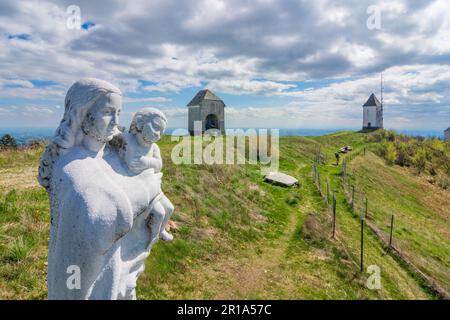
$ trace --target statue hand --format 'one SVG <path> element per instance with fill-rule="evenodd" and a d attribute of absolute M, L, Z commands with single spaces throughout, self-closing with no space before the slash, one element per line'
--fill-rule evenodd
<path fill-rule="evenodd" d="M 135 173 L 139 173 L 149 168 L 146 162 L 141 160 L 140 158 L 135 158 L 130 161 L 128 165 L 130 170 Z"/>

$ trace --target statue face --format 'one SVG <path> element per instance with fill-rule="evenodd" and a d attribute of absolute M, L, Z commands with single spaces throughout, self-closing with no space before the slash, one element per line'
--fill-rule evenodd
<path fill-rule="evenodd" d="M 114 135 L 118 130 L 118 119 L 122 104 L 122 98 L 120 95 L 113 93 L 109 93 L 99 98 L 94 106 L 91 108 L 82 124 L 83 131 L 88 135 L 93 137 L 100 141 L 106 142 L 111 140 Z"/>
<path fill-rule="evenodd" d="M 138 140 L 141 144 L 150 145 L 160 139 L 164 131 L 166 124 L 164 120 L 159 117 L 154 117 L 150 120 L 152 121 L 145 122 L 141 131 L 142 132 L 138 132 L 137 135 Z"/>

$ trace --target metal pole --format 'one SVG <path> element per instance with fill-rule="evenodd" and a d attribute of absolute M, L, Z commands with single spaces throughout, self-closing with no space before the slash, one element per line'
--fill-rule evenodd
<path fill-rule="evenodd" d="M 346 168 L 347 158 L 344 163 L 344 182 L 346 178 Z"/>
<path fill-rule="evenodd" d="M 320 181 L 320 175 L 318 171 L 317 176 L 317 184 L 320 195 L 321 194 Z"/>
<path fill-rule="evenodd" d="M 394 216 L 392 213 L 391 220 L 390 234 L 389 247 L 392 247 L 392 242 L 393 228 Z"/>
<path fill-rule="evenodd" d="M 342 162 L 342 176 L 345 180 L 345 157 Z"/>
<path fill-rule="evenodd" d="M 329 181 L 327 178 L 327 204 L 331 203 L 330 202 L 330 198 L 328 197 L 330 197 L 329 188 Z"/>
<path fill-rule="evenodd" d="M 345 165 L 345 172 L 344 170 L 345 174 L 345 180 L 347 178 L 346 174 L 347 170 L 346 171 L 347 167 L 346 169 L 347 165 L 347 161 L 348 161 L 346 158 Z"/>
<path fill-rule="evenodd" d="M 336 203 L 335 190 L 333 190 L 333 238 L 335 238 L 336 224 Z"/>
<path fill-rule="evenodd" d="M 365 217 L 368 217 L 368 199 L 366 195 L 365 200 L 366 200 L 365 203 Z"/>
<path fill-rule="evenodd" d="M 360 241 L 361 241 L 360 245 L 361 247 L 360 254 L 361 252 L 360 261 L 360 271 L 363 272 L 363 267 L 364 249 L 364 218 L 363 213 L 364 215 L 362 208 L 361 209 L 361 237 Z"/>

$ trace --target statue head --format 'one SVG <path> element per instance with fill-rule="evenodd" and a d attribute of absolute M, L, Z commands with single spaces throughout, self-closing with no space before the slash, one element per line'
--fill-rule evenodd
<path fill-rule="evenodd" d="M 140 144 L 144 146 L 148 146 L 157 141 L 161 138 L 167 125 L 167 119 L 164 114 L 160 110 L 153 108 L 144 108 L 134 114 L 133 118 L 131 123 L 129 132 L 136 136 L 137 140 Z"/>
<path fill-rule="evenodd" d="M 67 93 L 65 100 L 65 110 L 63 118 L 57 130 L 53 141 L 65 149 L 70 148 L 81 143 L 84 135 L 92 136 L 100 141 L 106 142 L 110 140 L 114 134 L 118 132 L 117 126 L 118 122 L 117 116 L 121 108 L 122 100 L 122 94 L 118 88 L 107 82 L 99 79 L 88 78 L 78 81 L 71 86 Z"/>
<path fill-rule="evenodd" d="M 38 180 L 41 185 L 48 188 L 50 184 L 50 178 L 52 165 L 58 156 L 65 153 L 73 147 L 81 144 L 86 135 L 106 144 L 118 131 L 118 115 L 120 111 L 122 103 L 122 93 L 118 88 L 107 82 L 102 80 L 91 78 L 86 78 L 76 82 L 71 86 L 66 95 L 65 102 L 65 109 L 63 117 L 60 124 L 57 129 L 51 143 L 47 147 L 43 155 L 40 163 Z"/>

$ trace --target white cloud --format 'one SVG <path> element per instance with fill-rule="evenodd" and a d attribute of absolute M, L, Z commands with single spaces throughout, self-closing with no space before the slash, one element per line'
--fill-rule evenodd
<path fill-rule="evenodd" d="M 124 103 L 137 103 L 152 102 L 156 102 L 163 103 L 171 101 L 171 99 L 164 97 L 153 97 L 141 98 L 137 98 L 125 97 L 123 100 Z"/>
<path fill-rule="evenodd" d="M 74 81 L 87 76 L 101 78 L 117 84 L 127 96 L 124 103 L 160 103 L 165 105 L 171 99 L 166 97 L 129 98 L 128 93 L 138 94 L 150 92 L 179 93 L 186 88 L 199 88 L 205 85 L 219 93 L 255 95 L 288 98 L 302 106 L 300 114 L 290 106 L 282 116 L 294 120 L 303 118 L 305 110 L 326 111 L 317 121 L 331 122 L 333 117 L 342 124 L 348 123 L 349 117 L 356 119 L 360 111 L 359 107 L 371 91 L 378 91 L 378 73 L 384 70 L 386 89 L 385 104 L 401 108 L 417 105 L 437 113 L 449 101 L 450 15 L 447 0 L 437 0 L 430 2 L 352 0 L 339 4 L 326 0 L 305 2 L 255 1 L 250 4 L 235 0 L 225 1 L 196 1 L 182 2 L 170 0 L 140 1 L 127 2 L 116 0 L 107 2 L 82 0 L 76 2 L 81 8 L 82 22 L 93 21 L 96 25 L 88 30 L 67 29 L 65 8 L 73 2 L 63 1 L 9 1 L 0 14 L 0 99 L 26 99 L 39 104 L 44 100 L 61 103 L 68 88 Z M 373 3 L 381 7 L 382 30 L 370 30 L 366 29 L 367 7 Z M 334 80 L 317 88 L 312 84 L 311 90 L 299 90 L 294 82 L 309 80 L 320 81 L 324 79 Z M 58 84 L 45 86 L 34 86 L 31 80 L 51 80 Z M 8 39 L 8 35 L 30 34 L 30 40 Z M 149 80 L 151 85 L 143 85 L 139 80 Z M 242 112 L 256 113 L 252 108 Z"/>
<path fill-rule="evenodd" d="M 219 91 L 238 95 L 245 94 L 272 95 L 277 92 L 282 92 L 290 88 L 297 87 L 292 84 L 285 84 L 277 82 L 271 81 L 249 80 L 240 80 L 224 79 L 222 80 L 211 80 L 208 84 L 208 88 Z"/>
<path fill-rule="evenodd" d="M 63 111 L 55 107 L 50 107 L 43 105 L 11 105 L 7 106 L 0 106 L 0 127 L 55 127 L 59 120 L 61 119 Z"/>
<path fill-rule="evenodd" d="M 13 79 L 0 79 L 0 98 L 11 98 L 34 99 L 48 99 L 52 100 L 59 99 L 63 98 L 65 92 L 65 88 L 60 85 L 51 85 L 44 87 L 35 87 L 31 82 L 27 80 Z"/>

